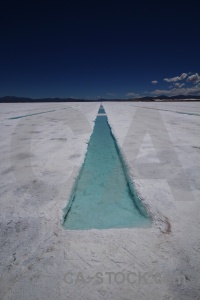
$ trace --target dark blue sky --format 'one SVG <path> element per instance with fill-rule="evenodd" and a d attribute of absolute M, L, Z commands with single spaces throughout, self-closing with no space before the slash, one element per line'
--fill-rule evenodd
<path fill-rule="evenodd" d="M 0 24 L 1 31 L 0 58 L 0 96 L 9 95 L 35 97 L 82 97 L 91 99 L 96 97 L 119 98 L 126 98 L 134 96 L 140 96 L 164 94 L 200 94 L 200 58 L 200 27 L 198 3 L 177 1 L 157 2 L 148 1 L 137 3 L 133 1 L 67 1 L 25 1 L 4 1 L 0 8 L 1 13 Z M 152 84 L 153 79 L 159 82 Z M 185 76 L 180 77 L 183 72 Z"/>

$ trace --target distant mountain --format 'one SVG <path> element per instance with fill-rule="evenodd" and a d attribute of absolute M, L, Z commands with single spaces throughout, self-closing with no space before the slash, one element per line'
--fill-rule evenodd
<path fill-rule="evenodd" d="M 91 100 L 85 99 L 65 98 L 40 98 L 34 99 L 26 97 L 7 96 L 3 97 L 0 98 L 0 103 L 28 103 L 47 102 L 98 102 L 103 101 L 101 102 L 110 101 L 114 102 L 125 101 L 127 102 L 140 101 L 179 101 L 183 100 L 188 101 L 186 100 L 193 101 L 200 101 L 200 96 L 187 95 L 169 96 L 171 97 L 163 95 L 154 97 L 148 96 L 139 98 L 119 99 L 108 99 L 102 98 Z"/>
<path fill-rule="evenodd" d="M 188 95 L 181 95 L 173 96 L 159 95 L 161 96 L 152 97 L 148 96 L 139 98 L 128 99 L 131 101 L 156 101 L 160 100 L 165 101 L 182 101 L 180 100 L 198 101 L 200 100 L 200 96 Z"/>
<path fill-rule="evenodd" d="M 0 103 L 25 103 L 32 102 L 30 103 L 45 102 L 79 102 L 83 102 L 94 101 L 96 100 L 77 99 L 73 98 L 38 98 L 36 99 L 24 97 L 9 96 L 5 96 L 0 98 Z"/>
<path fill-rule="evenodd" d="M 157 98 L 168 99 L 169 97 L 165 95 L 161 95 L 159 96 L 154 98 Z"/>
<path fill-rule="evenodd" d="M 200 96 L 190 95 L 184 95 L 170 96 L 170 97 L 163 95 L 159 96 L 153 98 L 155 99 L 173 99 L 171 100 L 175 99 L 173 100 L 186 99 L 193 99 L 200 100 Z"/>

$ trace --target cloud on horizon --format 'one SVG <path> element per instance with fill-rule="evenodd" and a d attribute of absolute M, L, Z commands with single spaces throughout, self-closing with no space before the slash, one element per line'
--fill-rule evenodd
<path fill-rule="evenodd" d="M 159 82 L 157 80 L 154 80 L 150 82 L 155 85 L 156 84 Z"/>
<path fill-rule="evenodd" d="M 171 90 L 156 90 L 152 92 L 151 93 L 151 94 L 156 95 L 164 95 L 162 94 L 171 96 L 182 95 L 200 95 L 200 84 L 198 84 L 192 87 L 186 88 L 174 88 Z"/>
<path fill-rule="evenodd" d="M 135 97 L 140 97 L 140 95 L 138 93 L 130 92 L 126 94 L 126 97 L 137 98 Z"/>
<path fill-rule="evenodd" d="M 191 72 L 189 73 L 183 73 L 179 76 L 174 77 L 170 78 L 165 78 L 164 81 L 166 82 L 170 82 L 171 84 L 169 87 L 169 89 L 158 89 L 150 93 L 153 95 L 158 95 L 156 96 L 163 95 L 173 96 L 180 95 L 200 95 L 200 75 L 197 73 L 191 74 Z M 184 79 L 184 82 L 176 82 L 179 81 L 183 81 Z M 193 84 L 192 86 L 190 85 Z M 187 84 L 188 82 L 188 86 Z"/>
<path fill-rule="evenodd" d="M 116 97 L 116 93 L 108 93 L 106 94 L 110 97 Z"/>

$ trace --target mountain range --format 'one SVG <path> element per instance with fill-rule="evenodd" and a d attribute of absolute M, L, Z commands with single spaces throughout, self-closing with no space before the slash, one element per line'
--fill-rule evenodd
<path fill-rule="evenodd" d="M 119 99 L 112 99 L 102 98 L 91 100 L 86 99 L 66 98 L 38 98 L 36 99 L 25 97 L 8 96 L 0 97 L 0 103 L 25 103 L 32 102 L 30 103 L 45 102 L 89 102 L 110 101 L 124 101 L 128 102 L 137 101 L 200 101 L 200 96 L 187 95 L 170 96 L 170 97 L 163 95 L 155 97 L 148 96 L 139 98 Z"/>

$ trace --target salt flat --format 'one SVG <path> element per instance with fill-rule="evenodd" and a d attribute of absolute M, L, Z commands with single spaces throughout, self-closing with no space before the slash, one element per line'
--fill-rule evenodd
<path fill-rule="evenodd" d="M 74 103 L 0 104 L 0 134 L 1 138 L 0 153 L 1 179 L 0 183 L 1 213 L 0 225 L 1 229 L 1 263 L 0 267 L 1 277 L 0 299 L 116 299 L 200 299 L 200 243 L 199 239 L 200 221 L 200 140 L 199 136 L 200 120 L 200 102 L 152 103 L 143 102 L 129 103 L 121 103 L 105 102 L 104 106 L 110 126 L 128 166 L 131 178 L 142 201 L 152 219 L 152 227 L 144 228 L 73 231 L 63 229 L 62 225 L 63 211 L 69 198 L 70 192 L 83 161 L 100 103 Z M 156 166 L 166 169 L 164 173 Z M 138 139 L 134 134 L 138 131 Z M 144 127 L 149 124 L 149 129 Z M 18 119 L 12 117 L 23 117 Z M 145 136 L 141 135 L 146 131 Z"/>

